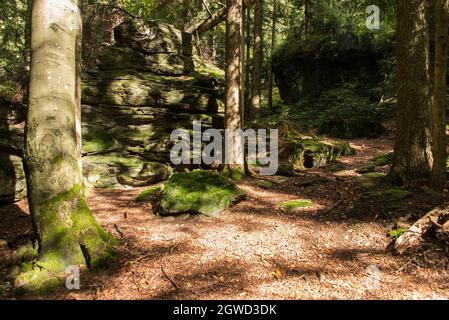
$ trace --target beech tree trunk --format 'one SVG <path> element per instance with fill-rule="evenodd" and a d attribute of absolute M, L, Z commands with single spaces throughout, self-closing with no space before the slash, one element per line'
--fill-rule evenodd
<path fill-rule="evenodd" d="M 225 79 L 226 83 L 225 120 L 225 129 L 235 130 L 242 128 L 242 114 L 241 110 L 242 102 L 242 81 L 243 39 L 242 16 L 243 11 L 242 0 L 227 0 L 227 5 L 228 11 L 226 25 L 226 62 Z M 233 135 L 231 144 L 225 145 L 225 151 L 227 155 L 228 164 L 225 166 L 229 169 L 243 172 L 244 166 L 243 142 L 234 135 Z"/>
<path fill-rule="evenodd" d="M 253 68 L 252 83 L 251 106 L 252 115 L 252 119 L 257 120 L 259 116 L 261 104 L 261 86 L 262 74 L 263 52 L 263 0 L 255 0 L 254 13 L 254 47 L 253 51 L 254 59 Z"/>
<path fill-rule="evenodd" d="M 36 236 L 38 240 L 38 255 L 32 269 L 18 276 L 16 286 L 32 291 L 44 289 L 61 283 L 61 276 L 68 266 L 79 265 L 94 267 L 103 263 L 111 254 L 112 237 L 103 231 L 90 212 L 84 195 L 81 160 L 80 83 L 81 27 L 82 23 L 80 7 L 81 0 L 34 0 L 32 15 L 31 64 L 25 150 L 24 156 L 26 165 L 29 206 Z"/>
<path fill-rule="evenodd" d="M 447 79 L 446 81 L 447 71 L 448 47 L 449 35 L 448 31 L 449 25 L 449 0 L 436 0 L 435 4 L 436 18 L 435 45 L 435 57 L 434 80 L 432 112 L 432 122 L 433 142 L 432 146 L 433 156 L 433 166 L 431 176 L 431 187 L 435 190 L 441 192 L 444 190 L 446 179 L 446 160 L 447 156 L 446 147 L 446 131 Z"/>
<path fill-rule="evenodd" d="M 397 132 L 394 163 L 392 168 L 391 177 L 399 183 L 404 183 L 411 180 L 429 177 L 432 162 L 431 141 L 431 108 L 430 103 L 431 99 L 429 61 L 429 33 L 427 12 L 428 8 L 428 0 L 397 0 L 397 82 L 398 86 L 397 123 Z"/>

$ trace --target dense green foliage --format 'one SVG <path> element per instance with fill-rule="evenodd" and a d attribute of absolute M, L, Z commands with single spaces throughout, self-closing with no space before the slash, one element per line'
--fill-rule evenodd
<path fill-rule="evenodd" d="M 10 100 L 18 92 L 18 84 L 23 85 L 26 81 L 29 68 L 29 48 L 28 44 L 29 34 L 29 30 L 30 0 L 3 0 L 0 9 L 0 97 L 5 97 Z"/>

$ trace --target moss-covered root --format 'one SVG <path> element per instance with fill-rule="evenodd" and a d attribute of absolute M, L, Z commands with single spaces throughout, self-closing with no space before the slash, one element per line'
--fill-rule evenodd
<path fill-rule="evenodd" d="M 15 285 L 17 293 L 45 293 L 64 283 L 68 266 L 86 266 L 91 269 L 101 266 L 109 262 L 113 254 L 113 249 L 115 241 L 111 235 L 103 231 L 93 217 L 79 187 L 75 187 L 70 191 L 59 195 L 39 206 L 40 210 L 35 218 L 40 240 L 39 253 L 36 259 L 30 263 L 23 263 L 20 273 L 16 279 Z"/>

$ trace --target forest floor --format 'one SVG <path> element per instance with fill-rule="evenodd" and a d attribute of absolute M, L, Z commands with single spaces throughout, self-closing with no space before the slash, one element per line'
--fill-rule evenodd
<path fill-rule="evenodd" d="M 383 203 L 366 202 L 357 179 L 359 175 L 355 170 L 368 164 L 373 156 L 393 150 L 392 131 L 379 139 L 361 139 L 349 141 L 357 151 L 357 156 L 341 158 L 338 163 L 314 170 L 301 173 L 296 177 L 270 177 L 279 184 L 269 189 L 258 186 L 251 178 L 238 183 L 248 194 L 246 199 L 215 218 L 188 215 L 180 217 L 162 218 L 154 215 L 150 203 L 137 203 L 133 200 L 144 189 L 126 190 L 94 190 L 89 197 L 89 204 L 99 222 L 121 241 L 114 265 L 109 269 L 83 275 L 79 291 L 60 290 L 48 296 L 32 297 L 46 299 L 445 299 L 449 298 L 449 258 L 447 248 L 429 244 L 405 256 L 394 255 L 389 246 L 391 240 L 387 235 L 399 219 L 390 217 L 383 211 Z M 31 231 L 26 200 L 0 209 L 0 238 L 11 244 L 22 242 Z M 427 195 L 422 186 L 416 185 L 414 193 L 401 203 L 400 210 L 405 217 L 399 220 L 405 226 L 443 200 Z M 300 211 L 288 212 L 279 207 L 282 202 L 299 198 L 312 200 L 314 205 Z M 7 278 L 2 279 L 0 270 L 0 284 L 7 286 Z"/>

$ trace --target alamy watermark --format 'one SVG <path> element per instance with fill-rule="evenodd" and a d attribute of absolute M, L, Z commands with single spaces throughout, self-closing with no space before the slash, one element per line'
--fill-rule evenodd
<path fill-rule="evenodd" d="M 65 271 L 66 277 L 65 285 L 68 290 L 80 290 L 80 270 L 79 266 L 72 265 L 67 267 Z"/>
<path fill-rule="evenodd" d="M 198 165 L 202 164 L 209 165 L 215 164 L 244 165 L 245 149 L 247 156 L 247 160 L 257 164 L 259 170 L 259 174 L 267 176 L 276 174 L 279 166 L 278 159 L 278 129 L 272 129 L 268 130 L 264 129 L 253 130 L 255 129 L 227 129 L 223 131 L 212 128 L 208 129 L 203 132 L 201 121 L 194 121 L 192 135 L 188 130 L 182 129 L 177 129 L 172 132 L 170 136 L 171 141 L 176 142 L 171 150 L 170 155 L 171 162 L 175 165 L 183 164 L 188 165 L 193 164 Z"/>
<path fill-rule="evenodd" d="M 381 272 L 378 266 L 374 265 L 370 265 L 365 270 L 366 274 L 366 278 L 364 282 L 364 288 L 369 291 L 373 290 L 377 290 L 381 288 L 381 281 L 382 275 L 381 277 Z"/>
<path fill-rule="evenodd" d="M 367 7 L 365 11 L 368 16 L 366 20 L 366 27 L 370 30 L 379 30 L 381 25 L 380 20 L 380 8 L 375 5 L 371 5 Z"/>

